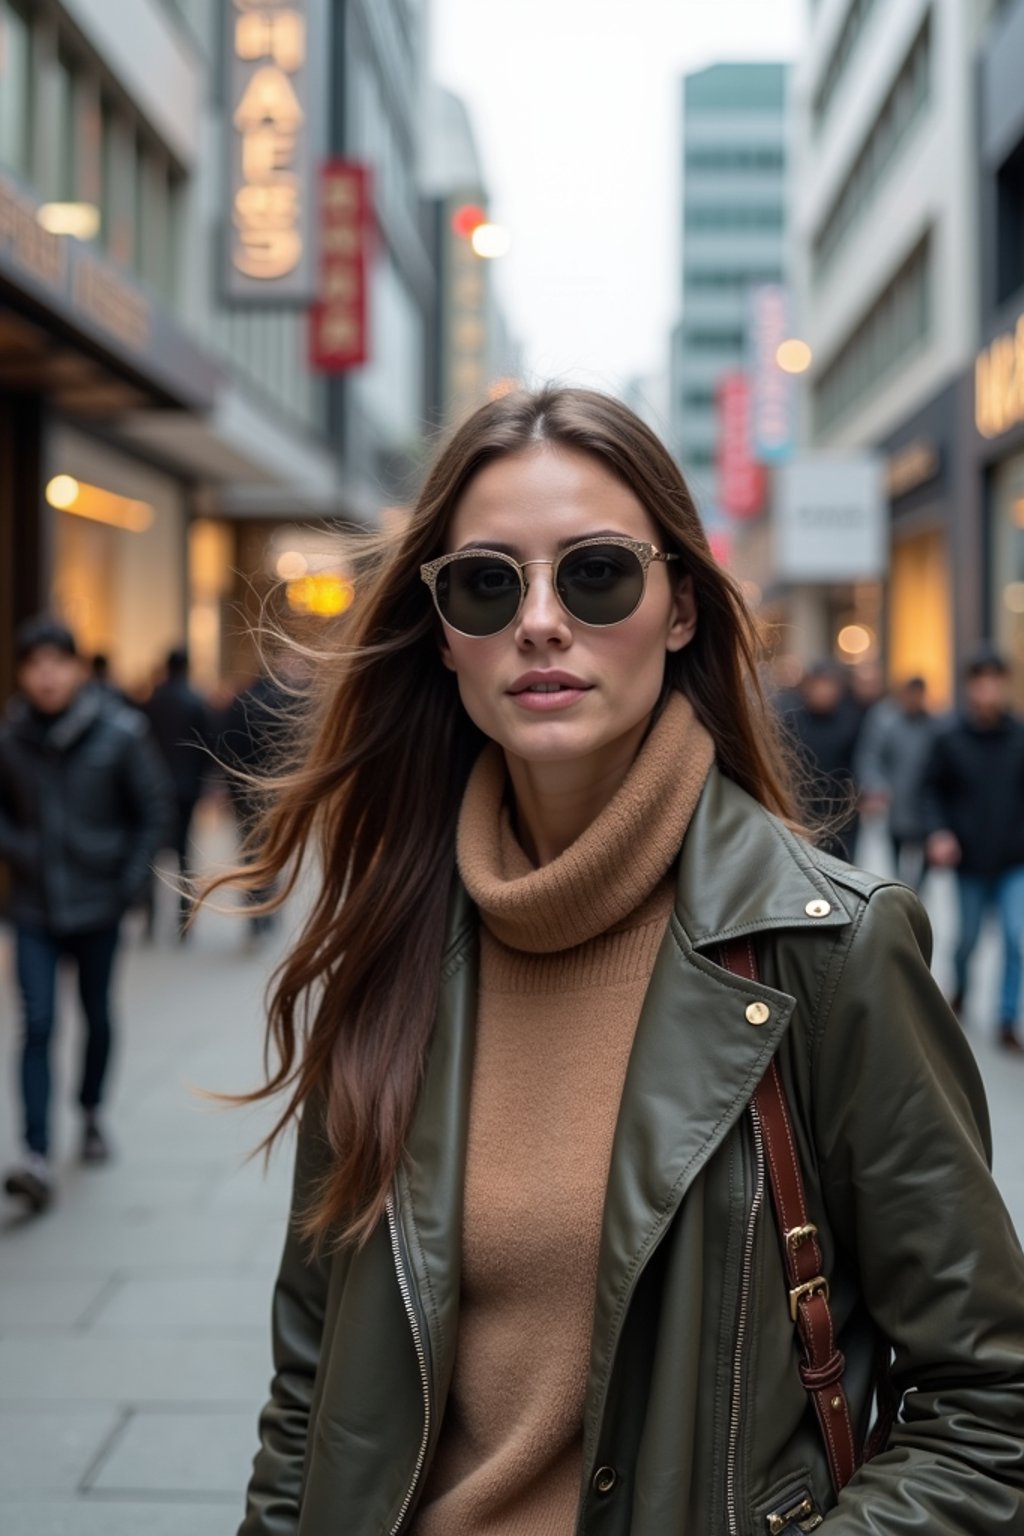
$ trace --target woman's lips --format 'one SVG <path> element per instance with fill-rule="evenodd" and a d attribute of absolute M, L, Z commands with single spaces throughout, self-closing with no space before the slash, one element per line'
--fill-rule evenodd
<path fill-rule="evenodd" d="M 533 691 L 527 688 L 510 695 L 514 702 L 522 708 L 531 712 L 549 712 L 567 708 L 580 700 L 591 690 L 587 688 L 571 687 L 566 685 L 553 689 L 546 689 L 542 691 Z"/>

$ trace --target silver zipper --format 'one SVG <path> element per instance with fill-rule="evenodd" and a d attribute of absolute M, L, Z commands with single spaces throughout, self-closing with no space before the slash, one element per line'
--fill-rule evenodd
<path fill-rule="evenodd" d="M 419 1320 L 413 1299 L 412 1290 L 406 1271 L 399 1238 L 398 1221 L 394 1197 L 390 1195 L 386 1202 L 386 1211 L 398 1285 L 408 1320 L 419 1367 L 424 1407 L 424 1420 L 421 1442 L 411 1481 L 399 1510 L 397 1518 L 389 1536 L 397 1536 L 409 1511 L 425 1463 L 431 1428 L 431 1411 L 429 1369 Z"/>
<path fill-rule="evenodd" d="M 750 1110 L 755 1150 L 755 1187 L 746 1230 L 741 1277 L 740 1298 L 732 1376 L 732 1393 L 729 1426 L 726 1474 L 726 1499 L 729 1536 L 739 1536 L 736 1502 L 736 1468 L 741 1412 L 743 1352 L 747 1327 L 751 1285 L 751 1274 L 756 1224 L 764 1194 L 765 1174 L 764 1144 L 760 1118 L 756 1105 L 751 1103 Z"/>

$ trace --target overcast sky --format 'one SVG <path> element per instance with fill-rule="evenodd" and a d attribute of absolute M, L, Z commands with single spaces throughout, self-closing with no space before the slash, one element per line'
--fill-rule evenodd
<path fill-rule="evenodd" d="M 630 375 L 667 367 L 668 331 L 678 314 L 680 76 L 721 59 L 794 58 L 805 31 L 805 0 L 432 0 L 432 65 L 435 78 L 464 97 L 471 110 L 492 198 L 492 216 L 509 227 L 515 244 L 500 264 L 500 288 L 508 315 L 534 375 L 613 388 Z"/>

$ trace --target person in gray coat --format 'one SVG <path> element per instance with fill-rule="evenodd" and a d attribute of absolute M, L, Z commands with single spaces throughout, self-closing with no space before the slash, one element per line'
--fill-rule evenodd
<path fill-rule="evenodd" d="M 78 1098 L 83 1117 L 82 1159 L 94 1163 L 107 1159 L 109 1148 L 98 1118 L 111 1048 L 110 986 L 123 913 L 146 892 L 152 860 L 164 837 L 171 810 L 171 787 L 142 715 L 87 679 L 71 630 L 45 616 L 23 624 L 16 637 L 17 691 L 0 726 L 0 859 L 9 866 L 17 980 L 22 1010 L 21 1070 L 24 1152 L 22 1163 L 6 1175 L 4 1190 L 38 1212 L 48 1204 L 53 1194 L 49 1125 L 51 1088 L 50 1051 L 55 1022 L 57 970 L 62 959 L 74 961 L 86 1025 L 85 1046 Z"/>
<path fill-rule="evenodd" d="M 925 679 L 915 676 L 903 683 L 894 698 L 881 699 L 866 715 L 858 746 L 856 769 L 863 810 L 884 809 L 888 812 L 888 828 L 896 875 L 917 890 L 926 871 L 925 846 L 926 832 L 921 791 L 937 730 L 935 718 L 927 708 Z"/>

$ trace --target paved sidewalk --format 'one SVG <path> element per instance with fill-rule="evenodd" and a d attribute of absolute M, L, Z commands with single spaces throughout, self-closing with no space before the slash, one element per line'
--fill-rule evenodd
<path fill-rule="evenodd" d="M 291 1155 L 285 1147 L 265 1181 L 260 1166 L 242 1162 L 268 1120 L 265 1113 L 223 1111 L 200 1102 L 191 1088 L 238 1089 L 259 1081 L 263 989 L 274 957 L 245 955 L 240 924 L 208 914 L 189 945 L 130 943 L 122 968 L 122 1040 L 110 1118 L 119 1158 L 108 1170 L 81 1169 L 73 1161 L 77 1125 L 68 1103 L 74 1029 L 62 1030 L 58 1136 L 62 1157 L 60 1202 L 34 1223 L 0 1215 L 0 1530 L 6 1536 L 228 1536 L 237 1529 L 256 1427 L 270 1372 L 269 1299 L 283 1233 Z M 997 1054 L 982 1028 L 995 988 L 994 941 L 990 935 L 978 957 L 978 988 L 970 1027 L 992 1100 L 998 1175 L 1022 1231 L 1024 1220 L 1024 1063 Z M 952 926 L 951 887 L 940 879 L 927 895 L 936 926 L 938 978 L 946 985 Z M 10 1062 L 13 1031 L 7 944 L 0 938 L 0 1052 Z M 8 1083 L 0 1103 L 0 1158 L 15 1151 Z M 862 858 L 873 863 L 870 838 Z"/>
<path fill-rule="evenodd" d="M 190 943 L 179 947 L 170 934 L 152 948 L 133 938 L 122 959 L 120 1015 L 123 1025 L 109 1120 L 118 1160 L 106 1170 L 76 1165 L 77 1116 L 67 1105 L 73 1089 L 74 999 L 68 994 L 61 1040 L 57 1140 L 62 1163 L 60 1200 L 42 1219 L 22 1221 L 0 1195 L 0 1528 L 5 1536 L 224 1536 L 236 1531 L 270 1368 L 268 1302 L 284 1229 L 292 1147 L 283 1147 L 265 1180 L 261 1164 L 244 1161 L 270 1119 L 265 1112 L 226 1110 L 202 1101 L 194 1088 L 238 1091 L 259 1082 L 264 990 L 274 956 L 245 954 L 243 923 L 213 914 L 202 918 Z M 0 941 L 0 1038 L 5 1078 L 0 1110 L 0 1154 L 5 1165 L 16 1148 L 8 1088 L 13 1032 L 8 945 Z M 162 916 L 174 919 L 167 892 Z"/>

